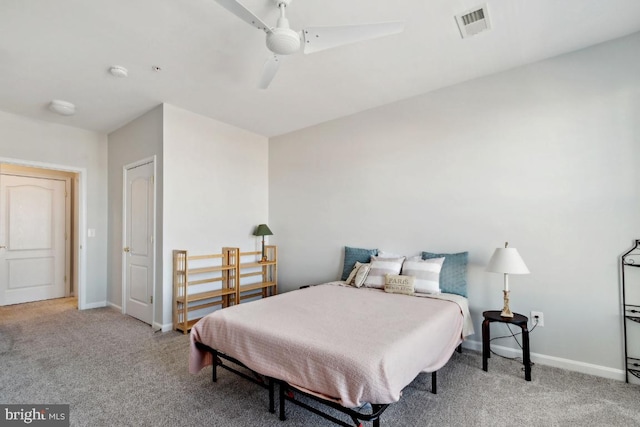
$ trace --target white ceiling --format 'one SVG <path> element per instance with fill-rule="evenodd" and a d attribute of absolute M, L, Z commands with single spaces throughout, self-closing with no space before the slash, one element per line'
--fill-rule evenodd
<path fill-rule="evenodd" d="M 106 133 L 112 131 L 159 104 L 165 102 L 267 136 L 278 135 L 450 85 L 578 49 L 640 31 L 640 0 L 294 0 L 286 11 L 292 27 L 297 30 L 309 26 L 336 25 L 405 20 L 407 30 L 399 34 L 308 55 L 300 53 L 286 58 L 268 91 L 255 88 L 268 53 L 262 32 L 252 28 L 212 0 L 1 0 L 0 5 L 0 110 L 38 119 Z M 487 2 L 492 30 L 464 40 L 460 37 L 454 15 L 466 11 Z M 244 5 L 273 26 L 279 14 L 272 0 L 243 0 Z M 75 103 L 78 114 L 70 117 L 57 116 L 46 108 L 53 98 Z M 129 70 L 129 78 L 121 79 L 107 73 L 110 65 L 121 65 Z M 161 72 L 154 71 L 153 66 L 161 66 Z"/>

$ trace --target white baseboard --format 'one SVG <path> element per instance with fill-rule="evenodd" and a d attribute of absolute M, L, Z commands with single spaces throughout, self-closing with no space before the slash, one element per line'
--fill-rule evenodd
<path fill-rule="evenodd" d="M 168 332 L 173 330 L 173 325 L 172 323 L 166 324 L 162 324 L 155 322 L 153 324 L 153 329 L 156 330 L 160 330 L 163 332 Z"/>
<path fill-rule="evenodd" d="M 117 310 L 121 312 L 122 312 L 122 307 L 111 302 L 107 302 L 107 304 L 108 306 Z"/>
<path fill-rule="evenodd" d="M 100 301 L 102 302 L 86 303 L 82 309 L 89 309 L 106 307 L 107 306 L 107 302 L 105 301 Z"/>
<path fill-rule="evenodd" d="M 618 369 L 567 359 L 535 353 L 532 352 L 530 356 L 532 361 L 539 364 L 568 370 L 625 382 L 625 374 L 624 370 Z M 508 357 L 522 357 L 522 353 L 520 349 L 516 349 L 492 344 L 491 348 L 499 353 Z M 471 340 L 463 342 L 463 348 L 466 348 L 477 351 L 482 352 L 482 343 L 478 341 L 472 341 Z"/>

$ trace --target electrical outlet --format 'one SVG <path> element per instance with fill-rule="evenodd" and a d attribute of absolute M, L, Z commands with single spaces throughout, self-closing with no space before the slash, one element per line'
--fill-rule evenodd
<path fill-rule="evenodd" d="M 544 317 L 543 312 L 533 311 L 531 311 L 531 317 L 530 317 L 534 326 L 536 325 L 542 327 L 544 327 Z"/>

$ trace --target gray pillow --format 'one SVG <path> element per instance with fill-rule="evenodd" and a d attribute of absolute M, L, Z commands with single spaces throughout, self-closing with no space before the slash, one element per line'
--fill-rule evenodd
<path fill-rule="evenodd" d="M 440 253 L 422 252 L 422 259 L 429 259 L 445 257 L 440 274 L 440 292 L 457 294 L 466 297 L 467 295 L 467 284 L 466 275 L 468 259 L 468 252 L 454 253 Z"/>
<path fill-rule="evenodd" d="M 354 267 L 356 262 L 365 263 L 369 263 L 371 256 L 376 256 L 378 253 L 378 249 L 369 249 L 357 248 L 345 246 L 343 269 L 341 280 L 346 280 L 349 276 Z"/>

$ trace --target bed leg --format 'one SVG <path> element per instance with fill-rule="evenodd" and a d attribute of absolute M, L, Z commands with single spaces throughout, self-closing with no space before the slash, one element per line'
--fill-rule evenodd
<path fill-rule="evenodd" d="M 372 427 L 380 427 L 380 422 L 381 424 L 380 417 L 380 416 L 373 420 Z M 382 405 L 372 405 L 372 409 L 374 413 L 376 413 L 381 409 Z"/>
<path fill-rule="evenodd" d="M 431 373 L 432 385 L 432 390 L 431 390 L 433 394 L 437 394 L 437 371 L 435 371 Z"/>
<path fill-rule="evenodd" d="M 268 380 L 269 400 L 269 412 L 271 413 L 275 413 L 274 396 L 274 382 L 273 378 L 269 378 Z"/>
<path fill-rule="evenodd" d="M 281 421 L 285 421 L 286 420 L 285 409 L 285 390 L 286 386 L 283 382 L 279 382 L 279 408 L 280 412 L 279 417 Z"/>
<path fill-rule="evenodd" d="M 212 365 L 212 380 L 213 382 L 217 382 L 217 374 L 218 356 L 218 352 L 214 350 L 214 351 L 211 352 L 213 362 Z"/>
<path fill-rule="evenodd" d="M 457 352 L 461 354 L 462 352 L 462 344 L 459 344 L 458 348 L 457 346 Z"/>

